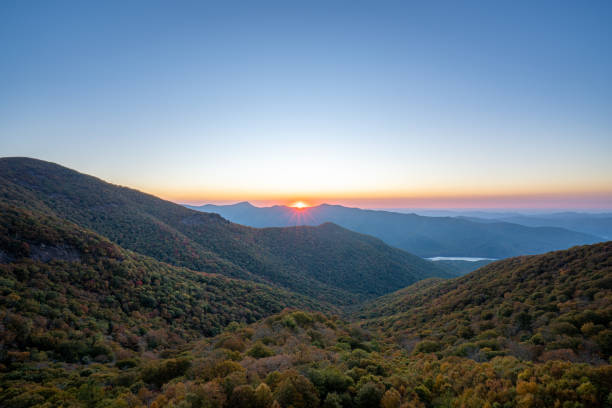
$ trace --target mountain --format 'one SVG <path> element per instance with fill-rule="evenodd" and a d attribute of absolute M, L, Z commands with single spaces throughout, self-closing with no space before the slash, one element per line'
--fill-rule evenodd
<path fill-rule="evenodd" d="M 281 286 L 301 294 L 336 304 L 350 304 L 365 298 L 381 295 L 408 285 L 420 279 L 436 276 L 449 277 L 453 274 L 433 263 L 387 245 L 375 238 L 352 232 L 332 224 L 310 227 L 256 229 L 232 223 L 215 214 L 198 212 L 132 189 L 116 186 L 52 163 L 26 158 L 0 158 L 0 201 L 19 207 L 50 214 L 96 232 L 122 247 L 170 264 L 208 273 L 219 273 L 227 276 Z"/>
<path fill-rule="evenodd" d="M 228 206 L 205 205 L 191 208 L 210 213 L 217 213 L 233 222 L 256 227 L 282 227 L 294 225 L 318 225 L 328 221 L 357 232 L 374 236 L 381 239 L 387 244 L 404 250 L 422 257 L 450 256 L 469 257 L 500 258 L 528 254 L 535 254 L 582 244 L 601 242 L 604 238 L 555 227 L 530 227 L 504 222 L 482 222 L 452 217 L 429 217 L 412 214 L 403 214 L 386 211 L 368 210 L 325 204 L 298 210 L 283 206 L 257 208 L 245 202 Z"/>
<path fill-rule="evenodd" d="M 153 352 L 130 349 L 115 352 L 116 361 L 70 363 L 49 360 L 48 355 L 35 349 L 8 352 L 0 371 L 0 405 L 10 407 L 66 406 L 99 408 L 111 406 L 124 407 L 308 408 L 535 407 L 608 407 L 612 393 L 612 365 L 600 361 L 590 364 L 567 361 L 574 356 L 568 350 L 556 349 L 539 355 L 523 353 L 516 347 L 507 351 L 493 349 L 503 338 L 491 336 L 496 329 L 491 328 L 465 343 L 470 331 L 460 331 L 463 337 L 451 335 L 464 345 L 455 355 L 449 355 L 432 340 L 419 342 L 410 354 L 406 343 L 396 342 L 373 324 L 359 325 L 334 316 L 297 310 L 285 310 L 247 326 L 234 324 L 215 337 L 199 339 L 187 344 L 158 346 Z M 600 249 L 594 248 L 580 259 L 594 266 L 602 263 Z M 598 332 L 596 339 L 608 330 L 588 321 L 583 332 L 586 337 Z M 438 282 L 430 280 L 416 283 L 415 292 L 426 291 Z M 422 337 L 437 334 L 438 325 L 431 334 L 426 322 L 419 322 Z M 570 318 L 585 316 L 597 320 L 605 313 L 570 314 Z M 583 342 L 594 351 L 600 346 L 588 341 Z M 594 296 L 604 295 L 609 305 L 609 293 L 598 293 Z M 65 329 L 59 328 L 52 333 L 57 336 Z M 433 313 L 434 321 L 444 316 Z M 554 326 L 567 331 L 569 326 Z"/>
<path fill-rule="evenodd" d="M 561 227 L 576 231 L 599 236 L 608 240 L 612 239 L 612 214 L 608 213 L 595 214 L 568 212 L 560 213 L 534 215 L 515 215 L 498 218 L 498 220 L 505 222 L 509 222 L 527 226 L 538 227 L 546 226 L 555 227 Z"/>
<path fill-rule="evenodd" d="M 0 203 L 0 320 L 3 330 L 1 348 L 4 355 L 11 350 L 35 350 L 46 353 L 52 358 L 70 362 L 84 360 L 110 361 L 120 349 L 141 350 L 154 349 L 161 346 L 177 345 L 202 337 L 216 334 L 231 322 L 251 323 L 289 307 L 299 307 L 311 310 L 334 310 L 328 305 L 278 288 L 172 266 L 124 249 L 95 233 L 58 218 Z"/>
<path fill-rule="evenodd" d="M 282 408 L 567 407 L 608 407 L 612 401 L 612 242 L 493 262 L 465 276 L 452 279 L 429 278 L 373 300 L 374 295 L 423 277 L 449 274 L 450 269 L 390 247 L 377 239 L 328 223 L 316 227 L 252 228 L 231 223 L 217 215 L 201 213 L 52 164 L 28 159 L 0 159 L 0 407 L 83 407 Z"/>
<path fill-rule="evenodd" d="M 415 212 L 420 215 L 455 217 L 477 222 L 505 222 L 534 227 L 558 227 L 597 236 L 607 240 L 612 239 L 612 213 L 608 212 L 591 213 L 583 212 L 544 212 L 540 211 L 536 213 L 503 212 L 485 211 L 454 210 L 416 210 Z M 402 213 L 409 211 L 405 209 L 393 210 Z"/>
<path fill-rule="evenodd" d="M 612 349 L 612 242 L 495 262 L 465 276 L 449 280 L 427 279 L 368 303 L 348 321 L 332 314 L 338 309 L 323 302 L 271 286 L 173 266 L 123 248 L 95 232 L 47 212 L 0 202 L 0 406 L 21 407 L 71 406 L 76 407 L 290 408 L 444 407 L 451 406 L 495 407 L 536 406 L 606 407 L 612 394 L 612 365 L 608 364 Z M 264 229 L 276 243 L 278 253 L 292 255 L 293 228 Z M 333 245 L 335 232 L 343 236 L 343 229 L 327 223 L 322 230 Z M 316 234 L 307 238 L 317 244 Z M 320 231 L 320 227 L 297 230 Z"/>
<path fill-rule="evenodd" d="M 541 360 L 559 359 L 600 364 L 608 362 L 612 353 L 612 241 L 595 245 L 575 247 L 567 250 L 532 256 L 524 256 L 495 262 L 465 276 L 447 281 L 433 279 L 424 281 L 378 299 L 364 306 L 358 317 L 368 320 L 365 326 L 382 330 L 409 351 L 437 352 L 443 355 L 467 356 L 482 362 L 500 355 L 512 355 L 520 359 Z"/>

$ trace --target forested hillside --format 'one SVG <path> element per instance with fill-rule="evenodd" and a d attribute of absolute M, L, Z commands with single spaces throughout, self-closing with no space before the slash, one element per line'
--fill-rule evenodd
<path fill-rule="evenodd" d="M 543 407 L 600 408 L 612 406 L 612 242 L 494 262 L 462 277 L 447 280 L 433 277 L 452 273 L 370 237 L 328 223 L 318 227 L 254 229 L 233 224 L 216 215 L 198 213 L 141 193 L 109 184 L 48 163 L 24 159 L 4 160 L 0 163 L 0 407 L 245 408 L 350 408 Z M 364 303 L 356 303 L 403 286 L 408 287 Z"/>
<path fill-rule="evenodd" d="M 49 364 L 45 355 L 13 354 L 5 372 L 0 375 L 0 405 L 14 407 L 73 406 L 80 407 L 138 407 L 291 408 L 331 408 L 520 407 L 608 407 L 612 401 L 612 366 L 574 363 L 557 359 L 542 363 L 510 356 L 496 356 L 485 362 L 458 356 L 441 356 L 424 351 L 411 355 L 394 346 L 382 343 L 378 335 L 334 317 L 297 311 L 286 311 L 249 326 L 232 325 L 220 336 L 195 342 L 186 346 L 169 349 L 158 355 L 132 351 L 124 354 L 114 363 L 91 363 L 76 365 L 57 363 Z"/>
<path fill-rule="evenodd" d="M 606 359 L 610 357 L 610 287 L 611 243 L 498 262 L 472 274 L 448 281 L 429 279 L 376 301 L 360 313 L 370 319 L 350 322 L 332 315 L 293 309 L 266 318 L 272 311 L 295 305 L 301 309 L 326 308 L 322 303 L 260 285 L 174 267 L 122 249 L 100 236 L 62 220 L 2 204 L 0 231 L 0 320 L 2 331 L 0 354 L 0 406 L 42 408 L 51 406 L 102 407 L 332 408 L 483 407 L 607 407 L 612 400 L 612 367 Z M 216 337 L 205 338 L 223 326 L 225 330 Z"/>
<path fill-rule="evenodd" d="M 11 360 L 13 353 L 40 353 L 50 359 L 71 362 L 93 361 L 108 362 L 126 350 L 153 350 L 216 334 L 231 322 L 250 323 L 289 307 L 299 307 L 314 310 L 331 310 L 330 306 L 290 292 L 260 284 L 175 267 L 123 249 L 94 233 L 82 229 L 71 223 L 0 203 L 0 321 L 2 325 L 2 361 Z"/>
<path fill-rule="evenodd" d="M 283 229 L 255 229 L 231 223 L 217 215 L 198 212 L 128 188 L 116 186 L 51 163 L 25 158 L 0 158 L 0 200 L 21 207 L 50 213 L 101 234 L 123 247 L 171 264 L 205 272 L 218 273 L 233 277 L 278 285 L 321 300 L 341 304 L 348 304 L 396 290 L 421 279 L 434 276 L 447 277 L 452 276 L 445 270 L 432 263 L 386 245 L 379 240 L 330 225 L 313 228 L 306 227 Z"/>
<path fill-rule="evenodd" d="M 463 277 L 447 281 L 427 280 L 381 298 L 364 307 L 359 317 L 367 319 L 367 327 L 380 329 L 409 352 L 427 351 L 447 355 L 467 356 L 478 361 L 485 361 L 500 355 L 512 355 L 518 358 L 542 361 L 559 359 L 600 364 L 609 361 L 612 350 L 612 242 L 583 246 L 541 255 L 521 257 L 495 262 Z"/>

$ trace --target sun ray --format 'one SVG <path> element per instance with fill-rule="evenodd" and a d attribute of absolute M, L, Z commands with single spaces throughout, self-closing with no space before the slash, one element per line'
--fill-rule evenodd
<path fill-rule="evenodd" d="M 298 209 L 303 209 L 309 207 L 309 205 L 303 201 L 296 201 L 290 205 L 290 207 Z"/>

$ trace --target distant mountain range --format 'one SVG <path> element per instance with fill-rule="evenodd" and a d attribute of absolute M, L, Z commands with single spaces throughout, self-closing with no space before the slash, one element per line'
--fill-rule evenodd
<path fill-rule="evenodd" d="M 467 219 L 479 222 L 507 222 L 534 227 L 559 227 L 588 234 L 599 236 L 606 240 L 612 239 L 612 213 L 591 214 L 587 213 L 564 212 L 560 213 L 532 215 L 515 214 L 502 216 L 498 218 L 489 218 L 467 217 Z"/>
<path fill-rule="evenodd" d="M 284 206 L 256 207 L 247 202 L 222 206 L 213 205 L 193 206 L 188 207 L 200 211 L 219 214 L 233 222 L 254 227 L 283 227 L 299 225 L 319 225 L 326 222 L 331 222 L 357 232 L 374 236 L 391 245 L 422 257 L 451 256 L 469 257 L 500 258 L 526 254 L 535 254 L 560 249 L 564 249 L 576 245 L 594 243 L 604 241 L 603 237 L 554 226 L 539 227 L 521 225 L 504 221 L 472 219 L 453 217 L 432 217 L 375 210 L 369 210 L 324 204 L 318 206 L 299 209 Z"/>
<path fill-rule="evenodd" d="M 315 227 L 304 227 L 256 229 L 232 223 L 215 214 L 198 212 L 135 190 L 110 184 L 91 176 L 85 175 L 52 163 L 26 158 L 2 158 L 0 162 L 0 202 L 68 221 L 104 236 L 122 247 L 173 265 L 209 273 L 218 273 L 231 277 L 277 286 L 332 304 L 347 304 L 393 291 L 425 278 L 455 276 L 449 269 L 390 246 L 378 239 L 351 231 L 329 223 Z"/>
<path fill-rule="evenodd" d="M 444 210 L 414 209 L 410 210 L 409 209 L 391 209 L 387 211 L 402 213 L 414 213 L 418 215 L 438 217 L 458 217 L 481 222 L 508 222 L 527 226 L 540 227 L 545 226 L 565 228 L 571 230 L 601 237 L 607 240 L 612 239 L 612 212 L 586 212 L 566 211 L 562 212 L 524 211 L 519 212 L 503 211 L 465 210 Z"/>
<path fill-rule="evenodd" d="M 387 245 L 381 240 L 327 222 L 317 226 L 254 228 L 235 224 L 215 214 L 202 213 L 47 162 L 20 158 L 0 161 L 0 407 L 70 406 L 75 407 L 245 407 L 249 408 L 300 407 L 498 407 L 532 406 L 605 407 L 612 394 L 612 242 L 496 261 L 462 277 L 446 279 L 452 271 L 465 273 L 463 261 L 432 262 Z M 474 229 L 454 240 L 494 238 L 489 228 L 498 224 L 526 231 L 567 231 L 553 228 L 532 228 L 512 224 L 407 215 L 412 222 L 451 222 L 438 232 L 456 233 L 458 226 L 472 225 Z M 322 206 L 366 218 L 378 212 Z M 312 211 L 280 208 L 292 217 L 312 216 Z M 382 212 L 385 226 L 402 219 L 391 213 Z M 247 203 L 236 207 L 253 211 Z"/>

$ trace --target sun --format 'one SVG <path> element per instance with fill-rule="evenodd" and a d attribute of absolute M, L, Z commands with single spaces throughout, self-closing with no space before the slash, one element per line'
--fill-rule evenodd
<path fill-rule="evenodd" d="M 308 207 L 310 206 L 306 203 L 302 201 L 297 201 L 290 205 L 290 207 L 298 209 L 303 209 Z"/>

